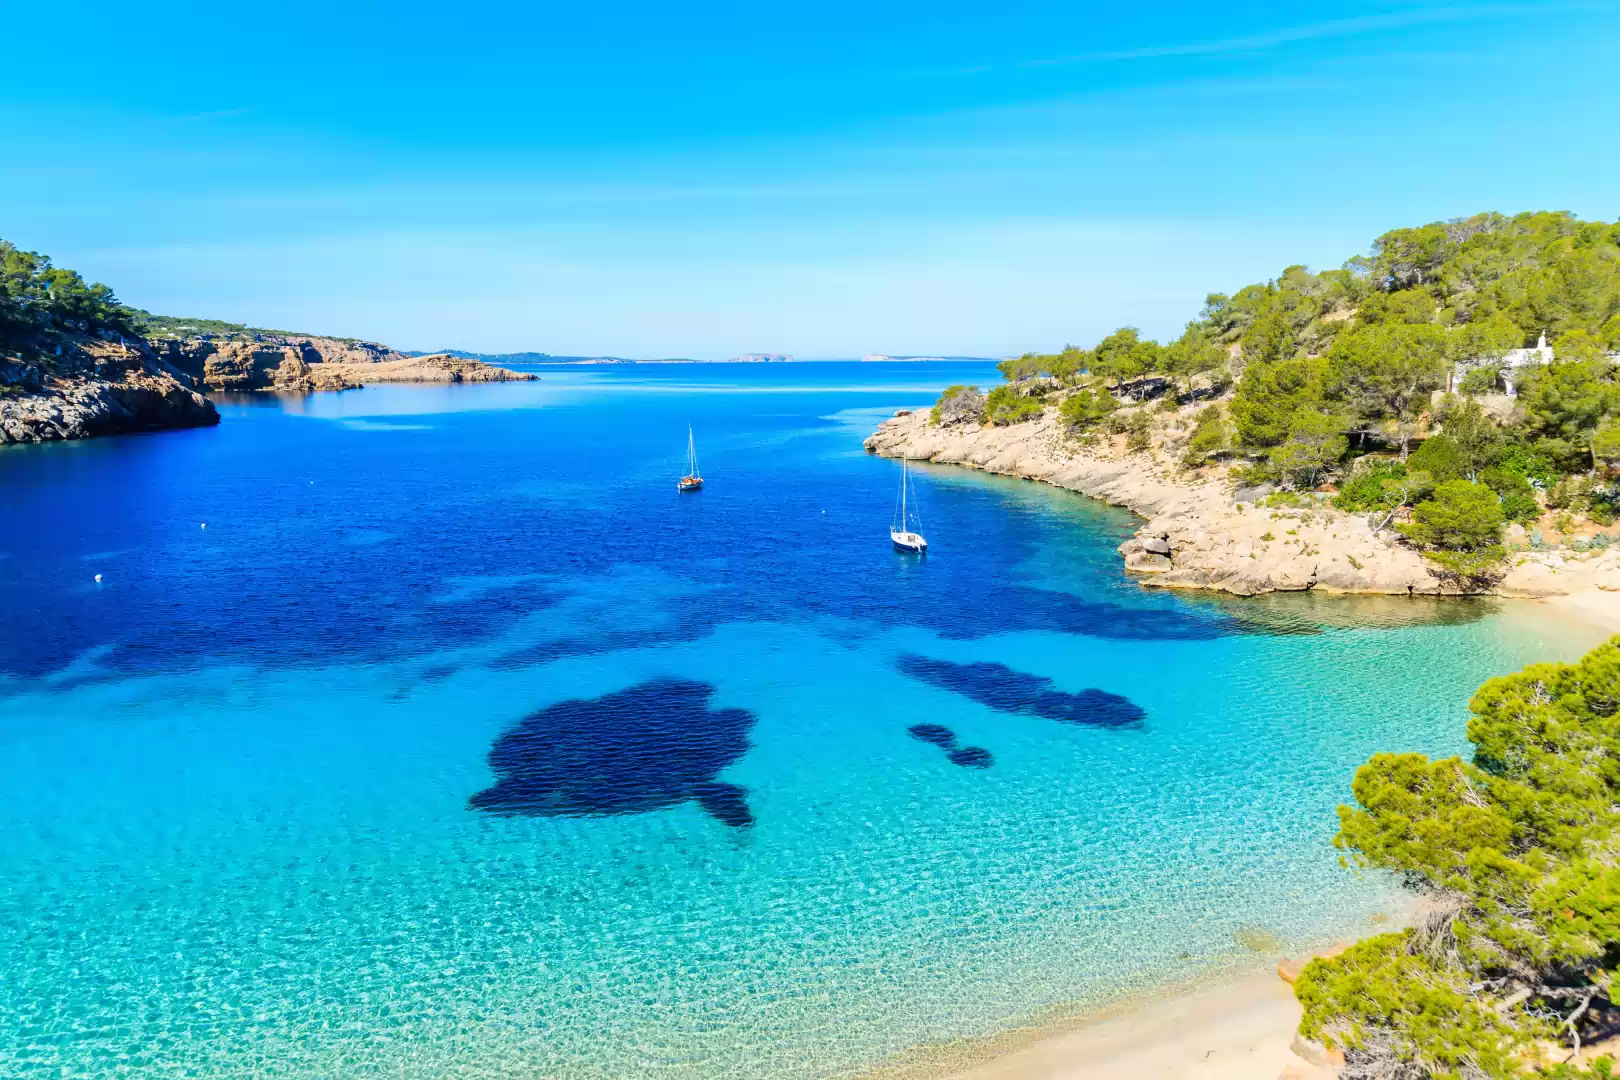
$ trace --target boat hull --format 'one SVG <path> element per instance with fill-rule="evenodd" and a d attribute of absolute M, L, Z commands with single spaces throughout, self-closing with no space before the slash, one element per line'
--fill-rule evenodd
<path fill-rule="evenodd" d="M 701 490 L 704 481 L 701 478 L 684 478 L 678 481 L 678 492 L 688 492 Z"/>
<path fill-rule="evenodd" d="M 916 533 L 899 533 L 891 532 L 891 541 L 896 551 L 909 554 L 925 554 L 927 549 L 927 543 L 925 539 Z"/>

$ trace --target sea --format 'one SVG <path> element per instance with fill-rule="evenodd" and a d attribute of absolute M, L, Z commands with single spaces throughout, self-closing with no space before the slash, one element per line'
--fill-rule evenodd
<path fill-rule="evenodd" d="M 536 367 L 537 383 L 388 387 L 306 396 L 221 396 L 218 427 L 0 451 L 0 1077 L 803 1080 L 856 1074 L 898 1056 L 1187 982 L 1222 979 L 1329 940 L 1373 933 L 1398 910 L 1392 881 L 1344 867 L 1331 839 L 1356 766 L 1377 751 L 1466 752 L 1467 700 L 1481 681 L 1534 661 L 1575 659 L 1601 635 L 1532 603 L 1297 595 L 1239 598 L 1145 590 L 1124 575 L 1115 549 L 1140 523 L 1126 512 L 1053 487 L 941 465 L 912 470 L 928 554 L 898 554 L 888 540 L 901 466 L 863 451 L 863 438 L 897 409 L 927 407 L 946 384 L 995 382 L 989 363 L 825 363 Z M 681 495 L 689 427 L 706 486 Z"/>

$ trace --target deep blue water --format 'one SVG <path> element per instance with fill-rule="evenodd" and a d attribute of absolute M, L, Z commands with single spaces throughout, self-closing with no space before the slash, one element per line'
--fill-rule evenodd
<path fill-rule="evenodd" d="M 1062 491 L 941 466 L 916 473 L 929 555 L 899 556 L 887 541 L 898 466 L 863 453 L 861 439 L 894 408 L 926 405 L 947 382 L 994 381 L 989 364 L 800 364 L 542 369 L 543 382 L 225 400 L 219 428 L 5 451 L 0 465 L 0 1076 L 815 1077 L 857 1068 L 916 1044 L 990 1031 L 1052 1007 L 1256 962 L 1232 933 L 1259 926 L 1295 945 L 1353 931 L 1386 902 L 1385 884 L 1346 875 L 1327 842 L 1353 766 L 1375 749 L 1459 750 L 1467 695 L 1484 677 L 1541 658 L 1575 656 L 1593 635 L 1533 611 L 1479 603 L 1289 597 L 1247 601 L 1145 592 L 1122 576 L 1114 547 L 1133 530 L 1131 516 Z M 708 486 L 676 494 L 690 423 Z"/>

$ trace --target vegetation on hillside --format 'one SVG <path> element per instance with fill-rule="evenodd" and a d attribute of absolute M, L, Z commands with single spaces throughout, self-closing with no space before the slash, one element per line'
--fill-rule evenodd
<path fill-rule="evenodd" d="M 76 338 L 95 337 L 116 340 L 137 335 L 132 311 L 118 301 L 111 289 L 101 283 L 87 283 L 77 272 L 53 266 L 49 257 L 20 249 L 0 239 L 0 357 L 52 366 Z"/>
<path fill-rule="evenodd" d="M 1128 433 L 1151 402 L 1203 406 L 1178 455 L 1183 468 L 1228 461 L 1238 483 L 1269 483 L 1301 490 L 1337 486 L 1339 508 L 1377 514 L 1382 527 L 1396 525 L 1460 577 L 1485 574 L 1499 553 L 1502 522 L 1527 521 L 1565 497 L 1570 512 L 1613 520 L 1606 474 L 1620 456 L 1620 224 L 1582 221 L 1565 212 L 1486 215 L 1385 233 L 1368 255 L 1321 273 L 1291 265 L 1273 280 L 1207 298 L 1204 308 L 1174 341 L 1161 345 L 1126 326 L 1090 347 L 1021 356 L 1000 365 L 1005 382 L 990 392 L 981 419 L 990 424 L 1019 423 L 1056 404 L 1059 421 L 1078 439 Z M 1554 353 L 1554 361 L 1513 370 L 1517 398 L 1502 395 L 1508 353 L 1535 345 L 1544 334 Z"/>
<path fill-rule="evenodd" d="M 207 337 L 245 339 L 263 336 L 309 336 L 210 319 L 182 318 L 154 315 L 120 302 L 108 285 L 86 282 L 77 272 L 55 266 L 47 255 L 21 250 L 13 244 L 0 239 L 0 356 L 49 365 L 78 338 L 122 339 Z"/>
<path fill-rule="evenodd" d="M 177 339 L 194 338 L 204 336 L 227 339 L 246 339 L 264 335 L 289 335 L 289 332 L 255 327 L 214 319 L 154 315 L 138 308 L 135 312 L 139 327 L 144 336 L 160 339 L 164 338 Z"/>
<path fill-rule="evenodd" d="M 1295 984 L 1304 1010 L 1302 1034 L 1345 1050 L 1345 1080 L 1611 1076 L 1608 1063 L 1585 1071 L 1568 1063 L 1582 1044 L 1620 1032 L 1614 981 L 1620 957 L 1620 638 L 1613 639 L 1574 664 L 1539 664 L 1484 684 L 1470 703 L 1472 759 L 1433 760 L 1415 753 L 1378 753 L 1356 772 L 1352 789 L 1357 805 L 1340 807 L 1336 844 L 1354 865 L 1388 871 L 1425 896 L 1427 913 L 1416 927 L 1363 940 L 1337 957 L 1312 961 Z"/>

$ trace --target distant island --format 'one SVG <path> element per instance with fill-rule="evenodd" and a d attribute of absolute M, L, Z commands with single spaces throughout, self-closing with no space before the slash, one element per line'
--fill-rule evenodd
<path fill-rule="evenodd" d="M 485 353 L 446 348 L 436 353 L 406 352 L 407 356 L 443 355 L 498 365 L 577 365 L 627 364 L 642 363 L 688 363 L 699 362 L 688 358 L 636 359 L 612 356 L 563 355 L 529 351 L 506 353 Z"/>
<path fill-rule="evenodd" d="M 969 356 L 892 355 L 886 354 L 865 354 L 860 358 L 862 362 L 995 362 L 1001 358 Z"/>

